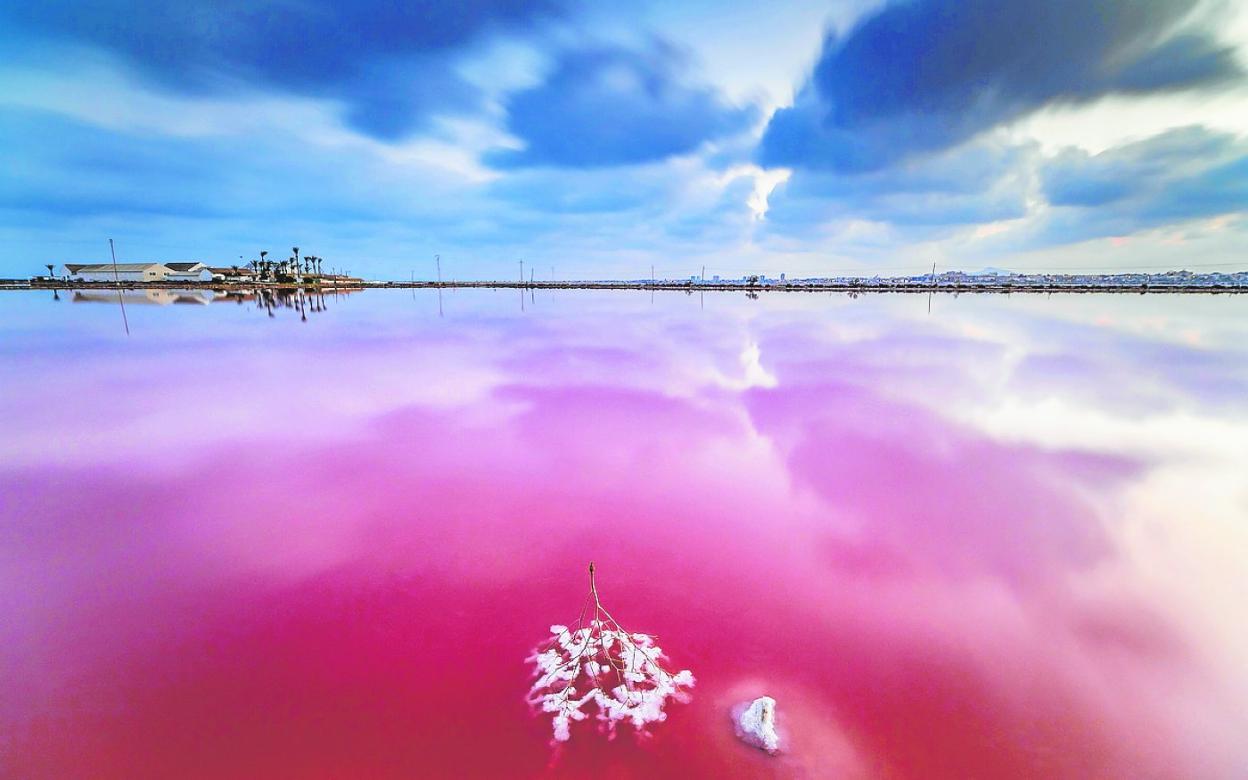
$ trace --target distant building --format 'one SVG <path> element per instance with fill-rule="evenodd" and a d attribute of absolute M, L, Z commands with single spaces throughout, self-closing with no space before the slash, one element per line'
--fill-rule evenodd
<path fill-rule="evenodd" d="M 349 287 L 363 284 L 362 278 L 338 274 L 325 274 L 316 277 L 312 280 L 323 286 L 339 287 L 342 286 Z"/>
<path fill-rule="evenodd" d="M 170 272 L 168 267 L 160 263 L 68 264 L 64 265 L 67 276 L 72 280 L 89 281 L 114 281 L 141 282 L 164 281 Z"/>
<path fill-rule="evenodd" d="M 245 267 L 212 267 L 208 269 L 211 275 L 211 281 L 250 282 L 255 281 L 255 273 L 251 270 Z"/>
<path fill-rule="evenodd" d="M 212 271 L 203 263 L 190 261 L 191 262 L 170 262 L 163 265 L 170 270 L 166 275 L 166 279 L 170 281 L 211 281 L 213 277 Z"/>

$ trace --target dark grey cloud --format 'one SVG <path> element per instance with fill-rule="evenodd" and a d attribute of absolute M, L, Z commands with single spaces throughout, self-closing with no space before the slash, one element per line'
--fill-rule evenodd
<path fill-rule="evenodd" d="M 730 105 L 716 90 L 683 81 L 679 56 L 671 48 L 658 44 L 644 51 L 616 47 L 586 48 L 563 52 L 543 82 L 506 98 L 507 128 L 525 144 L 524 149 L 499 151 L 488 159 L 498 167 L 545 166 L 591 168 L 642 163 L 693 152 L 705 142 L 730 136 L 746 129 L 757 116 L 753 108 Z"/>
<path fill-rule="evenodd" d="M 216 0 L 207 3 L 184 0 L 44 0 L 0 4 L 0 25 L 10 39 L 50 38 L 84 44 L 113 52 L 148 79 L 180 92 L 204 93 L 245 83 L 256 88 L 343 100 L 348 107 L 347 119 L 358 129 L 381 138 L 396 138 L 417 129 L 431 112 L 475 105 L 478 95 L 453 69 L 454 56 L 496 32 L 521 32 L 564 13 L 563 0 L 404 0 L 355 0 L 346 3 L 329 0 Z"/>
<path fill-rule="evenodd" d="M 769 197 L 768 229 L 786 233 L 798 233 L 836 220 L 863 219 L 912 228 L 935 229 L 1016 218 L 1026 215 L 1032 163 L 1038 152 L 1034 145 L 1007 145 L 979 142 L 939 155 L 905 161 L 886 169 L 850 174 L 831 171 L 796 170 L 788 182 L 778 187 Z"/>
<path fill-rule="evenodd" d="M 911 155 L 954 147 L 981 132 L 1051 104 L 1084 102 L 1109 94 L 1144 94 L 1208 87 L 1240 79 L 1244 75 L 1232 51 L 1192 21 L 1199 0 L 918 0 L 892 3 L 862 21 L 842 39 L 829 34 L 810 79 L 793 106 L 775 113 L 758 150 L 761 162 L 768 165 L 853 172 L 879 169 Z"/>
<path fill-rule="evenodd" d="M 1238 213 L 1248 213 L 1248 140 L 1197 126 L 1174 129 L 1143 140 L 1118 146 L 1094 155 L 1078 149 L 1066 149 L 1044 164 L 1040 173 L 1043 194 L 1052 208 L 1035 240 L 1045 244 L 1079 241 L 1097 237 L 1125 235 L 1175 222 Z"/>

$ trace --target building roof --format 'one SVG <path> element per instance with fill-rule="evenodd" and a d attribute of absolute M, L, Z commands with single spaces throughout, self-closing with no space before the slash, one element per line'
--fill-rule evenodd
<path fill-rule="evenodd" d="M 197 270 L 204 267 L 202 263 L 195 261 L 190 262 L 168 262 L 163 264 L 174 272 L 185 272 Z"/>
<path fill-rule="evenodd" d="M 118 272 L 137 272 L 162 267 L 160 263 L 119 263 L 115 265 L 110 263 L 104 264 L 76 265 L 72 266 L 67 264 L 66 268 L 71 269 L 71 273 L 86 272 L 94 273 L 105 272 L 111 272 L 115 269 Z"/>

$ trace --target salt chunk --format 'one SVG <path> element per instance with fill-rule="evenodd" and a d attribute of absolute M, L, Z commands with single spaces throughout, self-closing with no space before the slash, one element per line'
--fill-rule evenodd
<path fill-rule="evenodd" d="M 772 754 L 779 752 L 779 736 L 775 726 L 776 710 L 776 701 L 770 697 L 764 696 L 756 699 L 747 705 L 743 704 L 734 709 L 734 724 L 738 738 L 747 744 L 760 748 Z"/>

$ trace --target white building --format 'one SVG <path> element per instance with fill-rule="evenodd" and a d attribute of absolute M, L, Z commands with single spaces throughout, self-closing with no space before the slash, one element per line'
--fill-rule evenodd
<path fill-rule="evenodd" d="M 66 263 L 65 268 L 66 276 L 72 281 L 110 281 L 141 282 L 164 281 L 171 271 L 167 266 L 158 263 L 78 264 Z"/>
<path fill-rule="evenodd" d="M 202 263 L 189 261 L 187 262 L 169 262 L 164 264 L 169 271 L 165 278 L 170 281 L 212 281 L 214 272 Z"/>
<path fill-rule="evenodd" d="M 251 282 L 255 280 L 255 273 L 245 266 L 233 266 L 229 267 L 210 267 L 209 270 L 211 277 L 211 281 L 224 282 L 222 281 L 239 282 Z"/>

